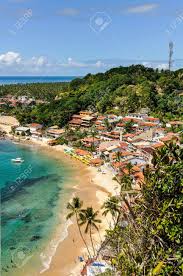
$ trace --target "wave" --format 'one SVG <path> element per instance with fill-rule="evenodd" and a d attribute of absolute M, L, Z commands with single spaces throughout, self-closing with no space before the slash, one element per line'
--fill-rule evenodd
<path fill-rule="evenodd" d="M 51 241 L 47 247 L 46 252 L 40 254 L 40 256 L 43 267 L 40 272 L 40 274 L 44 273 L 45 271 L 49 269 L 52 259 L 56 252 L 57 248 L 61 242 L 65 240 L 67 238 L 68 234 L 68 230 L 69 226 L 73 224 L 74 223 L 70 220 L 66 220 L 65 218 L 65 223 L 63 223 L 61 229 L 57 235 L 57 237 L 52 240 Z M 65 225 L 64 230 L 63 229 L 63 225 Z M 60 233 L 61 231 L 61 235 Z"/>

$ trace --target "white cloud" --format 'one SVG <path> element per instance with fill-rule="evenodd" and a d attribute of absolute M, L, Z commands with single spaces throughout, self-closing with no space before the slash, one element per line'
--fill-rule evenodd
<path fill-rule="evenodd" d="M 159 64 L 157 68 L 160 70 L 163 69 L 163 70 L 167 70 L 169 67 L 170 66 L 166 63 L 161 63 L 163 64 Z"/>
<path fill-rule="evenodd" d="M 152 3 L 150 4 L 146 4 L 142 5 L 134 6 L 129 7 L 127 10 L 128 13 L 137 13 L 135 14 L 142 13 L 146 13 L 151 11 L 157 8 L 158 6 L 158 4 Z"/>
<path fill-rule="evenodd" d="M 9 66 L 15 64 L 20 64 L 22 59 L 21 60 L 21 55 L 18 53 L 9 51 L 9 52 L 0 55 L 0 64 L 7 65 Z"/>
<path fill-rule="evenodd" d="M 35 74 L 41 73 L 49 74 L 57 71 L 58 72 L 61 70 L 65 71 L 70 70 L 85 70 L 89 71 L 100 69 L 104 69 L 111 65 L 108 65 L 99 60 L 95 61 L 82 62 L 74 60 L 71 56 L 64 62 L 58 61 L 51 61 L 45 56 L 35 56 L 28 58 L 26 58 L 22 57 L 20 53 L 16 52 L 6 52 L 8 53 L 4 53 L 0 54 L 0 74 L 4 74 L 3 75 L 7 72 L 7 74 L 14 74 L 18 73 L 20 74 L 24 73 L 30 74 L 28 73 Z"/>
<path fill-rule="evenodd" d="M 40 67 L 41 66 L 46 66 L 48 63 L 48 61 L 46 57 L 42 56 L 38 57 L 32 57 L 31 59 L 32 65 Z"/>
<path fill-rule="evenodd" d="M 166 70 L 168 69 L 168 63 L 162 63 L 156 62 L 150 61 L 152 62 L 142 62 L 142 66 L 143 65 L 146 67 L 156 68 L 160 70 L 163 70 L 161 69 Z"/>
<path fill-rule="evenodd" d="M 90 72 L 91 73 L 102 72 L 107 70 L 113 67 L 124 66 L 128 66 L 134 64 L 141 64 L 147 67 L 162 69 L 166 70 L 168 67 L 166 60 L 148 60 L 137 60 L 109 59 L 105 59 L 97 60 L 99 59 L 84 61 L 78 61 L 72 58 L 73 57 L 68 57 L 65 61 L 53 60 L 48 59 L 48 57 L 42 55 L 25 58 L 21 54 L 17 52 L 10 51 L 6 53 L 0 53 L 0 75 L 62 75 L 84 75 Z M 179 60 L 178 67 L 175 61 L 173 66 L 176 68 L 180 68 L 183 60 Z"/>

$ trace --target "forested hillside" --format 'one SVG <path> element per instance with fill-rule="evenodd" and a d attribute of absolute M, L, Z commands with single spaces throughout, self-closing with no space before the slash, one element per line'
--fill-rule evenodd
<path fill-rule="evenodd" d="M 0 89 L 2 96 L 8 93 L 16 95 L 32 95 L 37 98 L 44 99 L 50 102 L 45 105 L 39 105 L 32 108 L 16 108 L 11 111 L 22 123 L 34 121 L 42 122 L 46 125 L 58 124 L 63 127 L 73 114 L 83 109 L 89 109 L 103 113 L 113 113 L 118 114 L 137 111 L 145 107 L 150 109 L 152 114 L 159 116 L 160 119 L 180 119 L 183 112 L 183 102 L 182 98 L 183 88 L 183 69 L 172 72 L 166 71 L 159 71 L 139 65 L 135 66 L 114 68 L 104 73 L 99 73 L 95 75 L 89 74 L 82 78 L 75 79 L 69 83 L 46 84 L 16 85 L 2 86 Z"/>

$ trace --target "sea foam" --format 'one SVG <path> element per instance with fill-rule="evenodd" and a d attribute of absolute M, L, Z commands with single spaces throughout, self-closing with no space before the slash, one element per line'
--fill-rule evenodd
<path fill-rule="evenodd" d="M 57 248 L 61 242 L 67 238 L 68 234 L 68 230 L 69 226 L 73 224 L 74 223 L 70 220 L 65 220 L 65 222 L 62 226 L 55 238 L 48 244 L 46 251 L 41 253 L 40 256 L 43 267 L 40 272 L 40 274 L 41 274 L 47 270 L 49 269 L 52 259 L 56 252 Z M 64 229 L 63 230 L 63 225 L 65 225 Z"/>

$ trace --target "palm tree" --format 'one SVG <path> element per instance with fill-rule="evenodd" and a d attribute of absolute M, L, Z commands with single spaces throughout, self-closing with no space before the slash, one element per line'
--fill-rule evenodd
<path fill-rule="evenodd" d="M 91 243 L 92 245 L 94 256 L 95 254 L 95 250 L 92 237 L 92 228 L 95 228 L 98 232 L 99 230 L 97 223 L 101 223 L 101 220 L 99 219 L 97 219 L 97 214 L 98 216 L 99 211 L 94 211 L 92 207 L 87 207 L 87 209 L 83 210 L 80 211 L 82 212 L 78 215 L 80 216 L 80 220 L 79 224 L 80 226 L 85 225 L 86 225 L 85 232 L 86 234 L 89 231 Z"/>
<path fill-rule="evenodd" d="M 67 208 L 70 212 L 67 216 L 66 218 L 69 219 L 75 215 L 78 228 L 80 235 L 85 245 L 89 255 L 91 258 L 91 254 L 89 250 L 86 242 L 82 234 L 79 222 L 79 218 L 81 211 L 81 210 L 83 203 L 84 202 L 80 201 L 79 197 L 75 197 L 73 198 L 71 204 L 70 201 L 67 205 Z"/>
<path fill-rule="evenodd" d="M 133 166 L 130 162 L 126 165 L 126 167 L 128 170 L 129 175 L 131 175 L 132 170 Z"/>
<path fill-rule="evenodd" d="M 132 189 L 132 180 L 129 175 L 125 175 L 121 178 L 120 182 L 121 190 L 121 194 L 122 192 L 123 191 L 128 191 Z"/>
<path fill-rule="evenodd" d="M 91 146 L 92 151 L 95 150 L 95 145 L 94 140 L 97 134 L 96 128 L 92 128 L 90 133 L 92 138 L 93 138 L 92 147 Z"/>
<path fill-rule="evenodd" d="M 108 198 L 104 203 L 102 207 L 103 208 L 105 209 L 103 213 L 104 217 L 105 216 L 109 213 L 111 214 L 114 222 L 114 224 L 118 224 L 117 223 L 119 219 L 120 210 L 119 203 L 119 199 L 115 196 L 110 196 L 112 197 L 108 197 Z"/>
<path fill-rule="evenodd" d="M 109 122 L 108 118 L 105 118 L 104 121 L 105 126 L 107 129 L 107 131 L 111 131 L 111 124 Z"/>
<path fill-rule="evenodd" d="M 121 158 L 121 152 L 117 151 L 119 152 L 116 152 L 116 161 L 119 162 L 120 162 Z"/>

